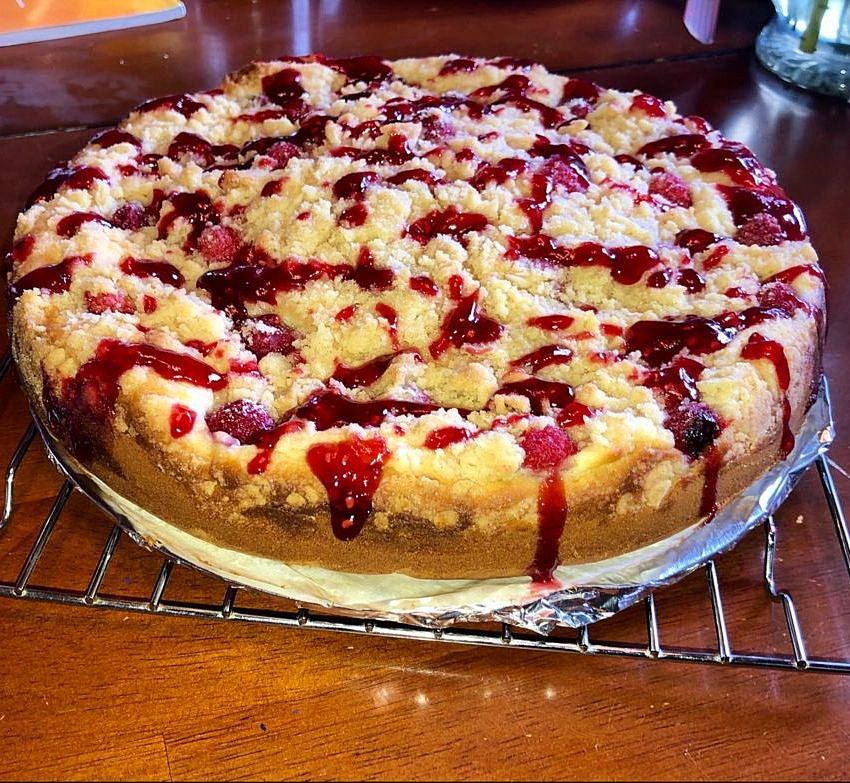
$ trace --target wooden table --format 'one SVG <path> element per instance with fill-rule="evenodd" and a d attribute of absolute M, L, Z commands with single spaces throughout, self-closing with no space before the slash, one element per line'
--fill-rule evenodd
<path fill-rule="evenodd" d="M 131 777 L 135 779 L 235 778 L 652 778 L 839 778 L 846 775 L 850 706 L 850 677 L 484 649 L 112 612 L 4 599 L 0 601 L 0 777 L 43 778 Z M 190 2 L 186 20 L 143 29 L 0 50 L 0 156 L 4 172 L 0 232 L 8 240 L 19 205 L 50 167 L 147 96 L 211 87 L 223 73 L 253 58 L 320 50 L 345 55 L 374 50 L 392 56 L 454 51 L 534 57 L 554 69 L 576 72 L 614 87 L 644 89 L 676 100 L 684 113 L 703 113 L 731 137 L 744 140 L 779 173 L 790 194 L 803 205 L 830 278 L 832 309 L 826 364 L 835 392 L 839 425 L 848 423 L 850 276 L 845 266 L 850 238 L 850 109 L 791 89 L 761 70 L 752 57 L 751 42 L 770 10 L 761 2 L 726 3 L 716 45 L 702 48 L 681 29 L 679 3 L 657 2 L 355 2 Z M 795 593 L 812 654 L 850 656 L 850 590 L 814 478 L 810 476 L 780 514 L 779 581 Z M 760 589 L 760 541 L 756 535 L 719 561 L 734 650 L 789 649 L 781 610 Z M 81 497 L 70 503 L 32 581 L 82 588 L 108 531 L 107 522 Z M 36 449 L 24 466 L 15 520 L 0 541 L 0 580 L 11 578 L 31 543 L 29 520 L 42 519 L 60 482 Z M 692 579 L 657 596 L 664 644 L 714 644 L 705 587 Z M 124 540 L 102 589 L 147 595 L 156 572 L 149 557 Z M 27 423 L 21 395 L 7 378 L 0 395 L 0 458 L 6 460 Z M 608 637 L 634 638 L 642 633 L 642 614 L 630 612 L 593 630 Z M 213 580 L 185 573 L 176 588 L 189 596 L 222 593 Z M 850 468 L 849 439 L 842 432 L 831 456 Z M 850 495 L 850 480 L 836 476 L 843 497 Z"/>

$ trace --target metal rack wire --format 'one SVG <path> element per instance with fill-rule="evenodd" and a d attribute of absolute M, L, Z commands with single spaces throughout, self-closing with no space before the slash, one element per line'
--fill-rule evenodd
<path fill-rule="evenodd" d="M 664 646 L 653 594 L 644 599 L 646 638 L 633 642 L 609 641 L 592 637 L 588 625 L 571 635 L 556 633 L 547 638 L 517 631 L 504 623 L 501 628 L 466 626 L 431 629 L 380 620 L 366 620 L 307 608 L 271 609 L 236 606 L 242 587 L 223 582 L 223 598 L 205 602 L 192 602 L 166 599 L 165 593 L 176 568 L 189 568 L 178 560 L 151 553 L 163 561 L 147 599 L 102 595 L 100 590 L 124 531 L 117 523 L 111 529 L 84 591 L 55 587 L 45 588 L 30 585 L 32 575 L 76 486 L 66 476 L 14 581 L 0 581 L 0 597 L 173 616 L 259 623 L 279 626 L 399 638 L 545 651 L 730 665 L 745 665 L 780 669 L 850 674 L 850 650 L 845 658 L 825 658 L 809 656 L 796 605 L 790 593 L 777 587 L 774 574 L 778 548 L 776 527 L 772 515 L 764 521 L 764 586 L 771 601 L 782 607 L 791 648 L 790 653 L 755 653 L 734 651 L 731 646 L 717 566 L 713 560 L 703 565 L 716 645 L 710 648 Z M 827 510 L 832 520 L 846 571 L 850 576 L 850 533 L 825 455 L 815 462 Z M 15 491 L 20 468 L 38 432 L 31 422 L 11 457 L 5 476 L 5 494 L 0 521 L 0 536 L 13 521 Z M 0 381 L 5 377 L 12 364 L 8 354 L 0 360 Z"/>

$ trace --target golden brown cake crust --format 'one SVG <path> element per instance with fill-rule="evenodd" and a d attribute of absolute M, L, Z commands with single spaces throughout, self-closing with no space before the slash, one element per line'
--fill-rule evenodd
<path fill-rule="evenodd" d="M 256 63 L 229 77 L 222 94 L 205 94 L 131 115 L 121 127 L 140 144 L 90 145 L 76 158 L 74 171 L 100 164 L 101 178 L 40 197 L 19 219 L 12 262 L 13 349 L 24 385 L 41 419 L 106 485 L 163 520 L 218 545 L 287 562 L 361 573 L 402 573 L 423 578 L 482 578 L 530 573 L 545 580 L 555 565 L 599 560 L 644 546 L 686 527 L 739 491 L 786 453 L 820 374 L 818 345 L 824 286 L 809 242 L 777 218 L 787 202 L 767 169 L 743 187 L 740 171 L 702 171 L 690 160 L 645 146 L 665 137 L 702 135 L 713 149 L 732 149 L 721 136 L 655 99 L 600 89 L 584 111 L 570 94 L 594 92 L 533 66 L 430 57 L 387 64 L 385 79 L 341 112 L 338 97 L 358 86 L 357 67 L 318 63 Z M 217 169 L 178 132 L 243 149 L 258 138 L 293 139 L 309 118 L 238 119 L 286 102 L 293 77 L 313 106 L 337 119 L 292 159 L 257 154 L 250 169 Z M 328 487 L 314 458 L 363 441 L 380 445 L 360 533 L 346 541 L 345 511 L 330 519 Z M 234 238 L 253 247 L 252 267 L 318 258 L 338 271 L 312 266 L 306 283 L 225 305 L 206 275 L 240 266 Z M 485 104 L 510 74 L 525 77 L 534 89 L 477 118 L 450 104 L 437 119 L 390 123 L 380 103 L 459 93 Z M 212 211 L 174 224 L 167 197 L 151 220 L 119 219 L 123 205 L 155 203 L 157 185 L 172 193 L 212 193 Z M 383 415 L 376 424 L 322 420 L 315 403 L 329 392 L 363 405 L 398 399 L 413 407 Z M 570 165 L 548 184 L 552 192 L 534 217 L 534 176 L 544 176 L 540 139 L 574 147 L 552 155 Z M 710 330 L 663 351 L 664 335 L 641 341 L 641 325 L 666 321 Z M 476 339 L 445 340 L 446 328 L 473 291 L 480 310 Z M 392 151 L 393 135 L 418 154 L 400 162 L 388 154 L 353 163 L 351 147 Z M 182 277 L 127 274 L 127 257 L 167 264 Z M 616 253 L 650 246 L 649 266 L 633 280 Z M 760 194 L 762 212 L 737 213 L 728 193 L 735 187 Z M 374 382 L 359 384 L 339 369 L 362 367 L 389 356 Z M 53 288 L 31 274 L 69 260 L 68 280 Z M 191 358 L 181 378 L 167 377 L 158 350 Z M 489 181 L 489 168 L 509 158 L 522 160 L 508 182 Z M 455 204 L 473 227 L 452 236 L 455 224 L 433 222 Z M 106 364 L 120 367 L 110 405 L 90 398 L 114 382 L 100 372 Z M 389 129 L 376 140 L 349 130 L 378 116 Z M 714 237 L 705 249 L 691 249 L 679 237 L 697 229 Z M 445 152 L 422 153 L 423 133 L 444 133 Z M 362 197 L 335 184 L 371 171 Z M 548 383 L 549 397 L 510 391 L 529 381 Z M 137 168 L 141 153 L 159 156 L 155 175 Z M 362 229 L 343 213 L 359 204 L 368 208 Z M 390 278 L 357 277 L 362 267 L 392 270 Z M 553 126 L 538 101 L 559 109 L 564 123 Z M 391 181 L 415 167 L 429 176 Z M 591 264 L 575 260 L 593 242 Z M 94 214 L 69 230 L 67 218 Z M 547 532 L 547 514 L 564 528 Z"/>

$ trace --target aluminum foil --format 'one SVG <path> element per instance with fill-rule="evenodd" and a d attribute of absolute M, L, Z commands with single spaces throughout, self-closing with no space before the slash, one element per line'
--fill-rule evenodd
<path fill-rule="evenodd" d="M 314 567 L 292 565 L 216 546 L 167 523 L 117 494 L 73 459 L 39 422 L 40 428 L 54 463 L 96 503 L 110 512 L 138 543 L 229 581 L 292 599 L 301 604 L 325 607 L 349 615 L 406 623 L 435 628 L 458 622 L 496 621 L 546 634 L 559 625 L 577 627 L 603 619 L 635 603 L 648 592 L 681 579 L 708 560 L 732 547 L 767 515 L 774 512 L 786 498 L 804 470 L 827 450 L 835 434 L 826 379 L 804 420 L 792 452 L 724 506 L 709 524 L 698 523 L 668 538 L 638 550 L 598 562 L 558 567 L 554 574 L 559 587 L 541 588 L 525 577 L 478 580 L 425 580 L 398 574 L 376 575 L 343 573 Z"/>

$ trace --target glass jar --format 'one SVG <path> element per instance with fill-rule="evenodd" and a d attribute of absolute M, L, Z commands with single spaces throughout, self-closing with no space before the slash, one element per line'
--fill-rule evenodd
<path fill-rule="evenodd" d="M 761 32 L 756 43 L 757 55 L 762 64 L 781 78 L 800 87 L 850 100 L 850 0 L 773 0 L 777 13 L 773 19 Z"/>

